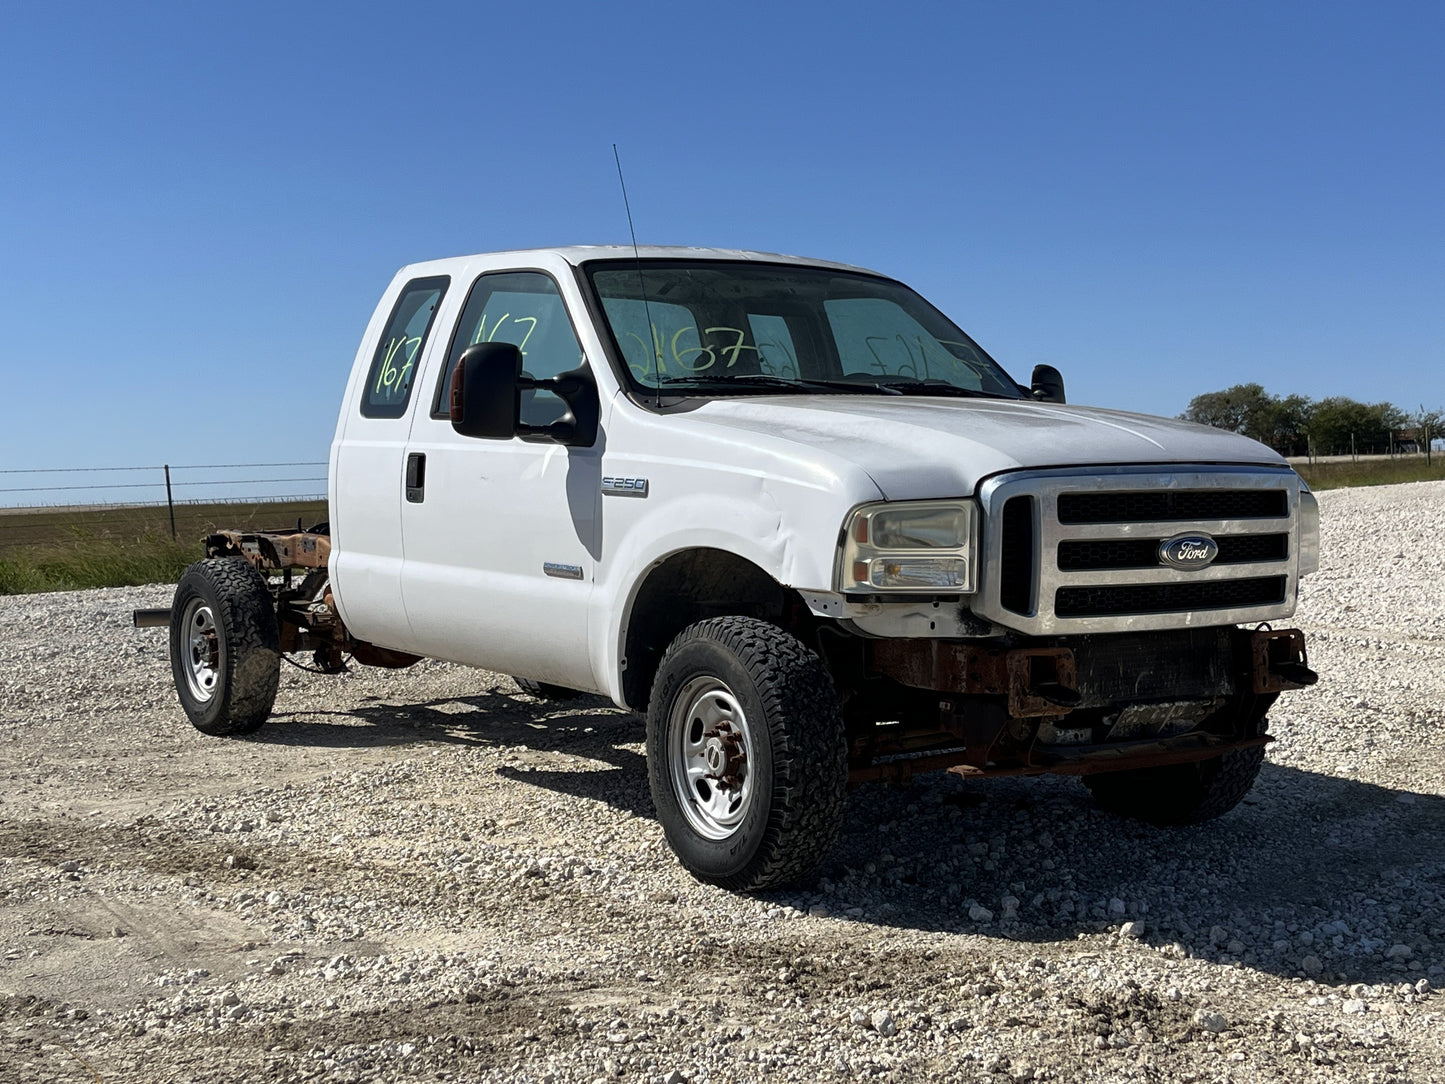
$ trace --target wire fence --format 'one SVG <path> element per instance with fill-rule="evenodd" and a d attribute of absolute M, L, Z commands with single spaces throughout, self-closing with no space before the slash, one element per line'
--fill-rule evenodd
<path fill-rule="evenodd" d="M 176 508 L 192 509 L 197 506 L 251 504 L 260 506 L 296 504 L 326 500 L 326 461 L 299 461 L 276 463 L 201 464 L 0 469 L 0 543 L 33 531 L 35 520 L 60 515 L 76 519 L 129 510 L 153 510 L 152 515 L 168 514 L 169 531 L 176 536 Z"/>

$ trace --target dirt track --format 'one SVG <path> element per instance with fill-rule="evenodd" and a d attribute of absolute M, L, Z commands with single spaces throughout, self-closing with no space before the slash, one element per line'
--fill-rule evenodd
<path fill-rule="evenodd" d="M 322 678 L 287 670 L 274 720 L 250 740 L 214 740 L 191 730 L 173 701 L 162 633 L 130 630 L 129 609 L 167 603 L 165 587 L 0 599 L 0 1081 L 635 1080 L 1415 1080 L 1445 1080 L 1445 776 L 1445 562 L 1437 541 L 1445 484 L 1324 493 L 1327 556 L 1299 616 L 1326 682 L 1275 709 L 1270 760 L 1246 804 L 1205 828 L 1159 831 L 1100 814 L 1070 779 L 964 783 L 934 774 L 906 789 L 862 788 L 850 798 L 850 830 L 814 884 L 754 900 L 700 887 L 675 866 L 650 815 L 637 720 L 595 700 L 549 705 L 521 695 L 507 678 L 441 665 Z"/>

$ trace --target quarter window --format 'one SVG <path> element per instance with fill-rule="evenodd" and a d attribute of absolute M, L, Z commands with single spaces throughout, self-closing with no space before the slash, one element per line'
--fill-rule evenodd
<path fill-rule="evenodd" d="M 447 276 L 414 280 L 403 289 L 379 343 L 370 368 L 361 402 L 361 411 L 364 416 L 380 418 L 399 418 L 405 413 L 417 368 L 438 308 L 449 283 Z"/>

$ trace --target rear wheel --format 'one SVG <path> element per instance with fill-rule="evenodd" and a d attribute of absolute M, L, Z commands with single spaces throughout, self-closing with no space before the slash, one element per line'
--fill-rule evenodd
<path fill-rule="evenodd" d="M 667 840 L 683 865 L 701 880 L 737 891 L 755 891 L 794 880 L 815 868 L 833 845 L 842 822 L 847 773 L 844 730 L 831 677 L 821 660 L 789 633 L 753 618 L 727 617 L 700 622 L 684 630 L 667 649 L 655 678 L 647 718 L 647 758 L 652 797 Z"/>
<path fill-rule="evenodd" d="M 180 702 L 193 725 L 204 733 L 220 736 L 253 732 L 263 724 L 271 711 L 279 683 L 279 634 L 272 598 L 263 577 L 241 558 L 212 558 L 191 565 L 181 577 L 174 597 L 170 630 L 170 648 L 173 676 Z"/>

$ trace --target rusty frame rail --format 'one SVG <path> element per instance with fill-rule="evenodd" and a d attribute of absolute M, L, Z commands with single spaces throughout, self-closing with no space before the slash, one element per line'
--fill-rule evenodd
<path fill-rule="evenodd" d="M 1081 748 L 1078 752 L 1069 751 L 1039 755 L 1036 749 L 1030 763 L 1003 765 L 979 765 L 967 762 L 967 751 L 961 748 L 925 755 L 888 757 L 875 764 L 855 766 L 849 773 L 849 784 L 881 781 L 905 783 L 917 773 L 944 770 L 968 779 L 1053 774 L 1082 776 L 1090 774 L 1195 762 L 1212 758 L 1229 751 L 1268 744 L 1275 739 L 1268 735 L 1232 739 L 1194 732 L 1175 738 Z"/>

